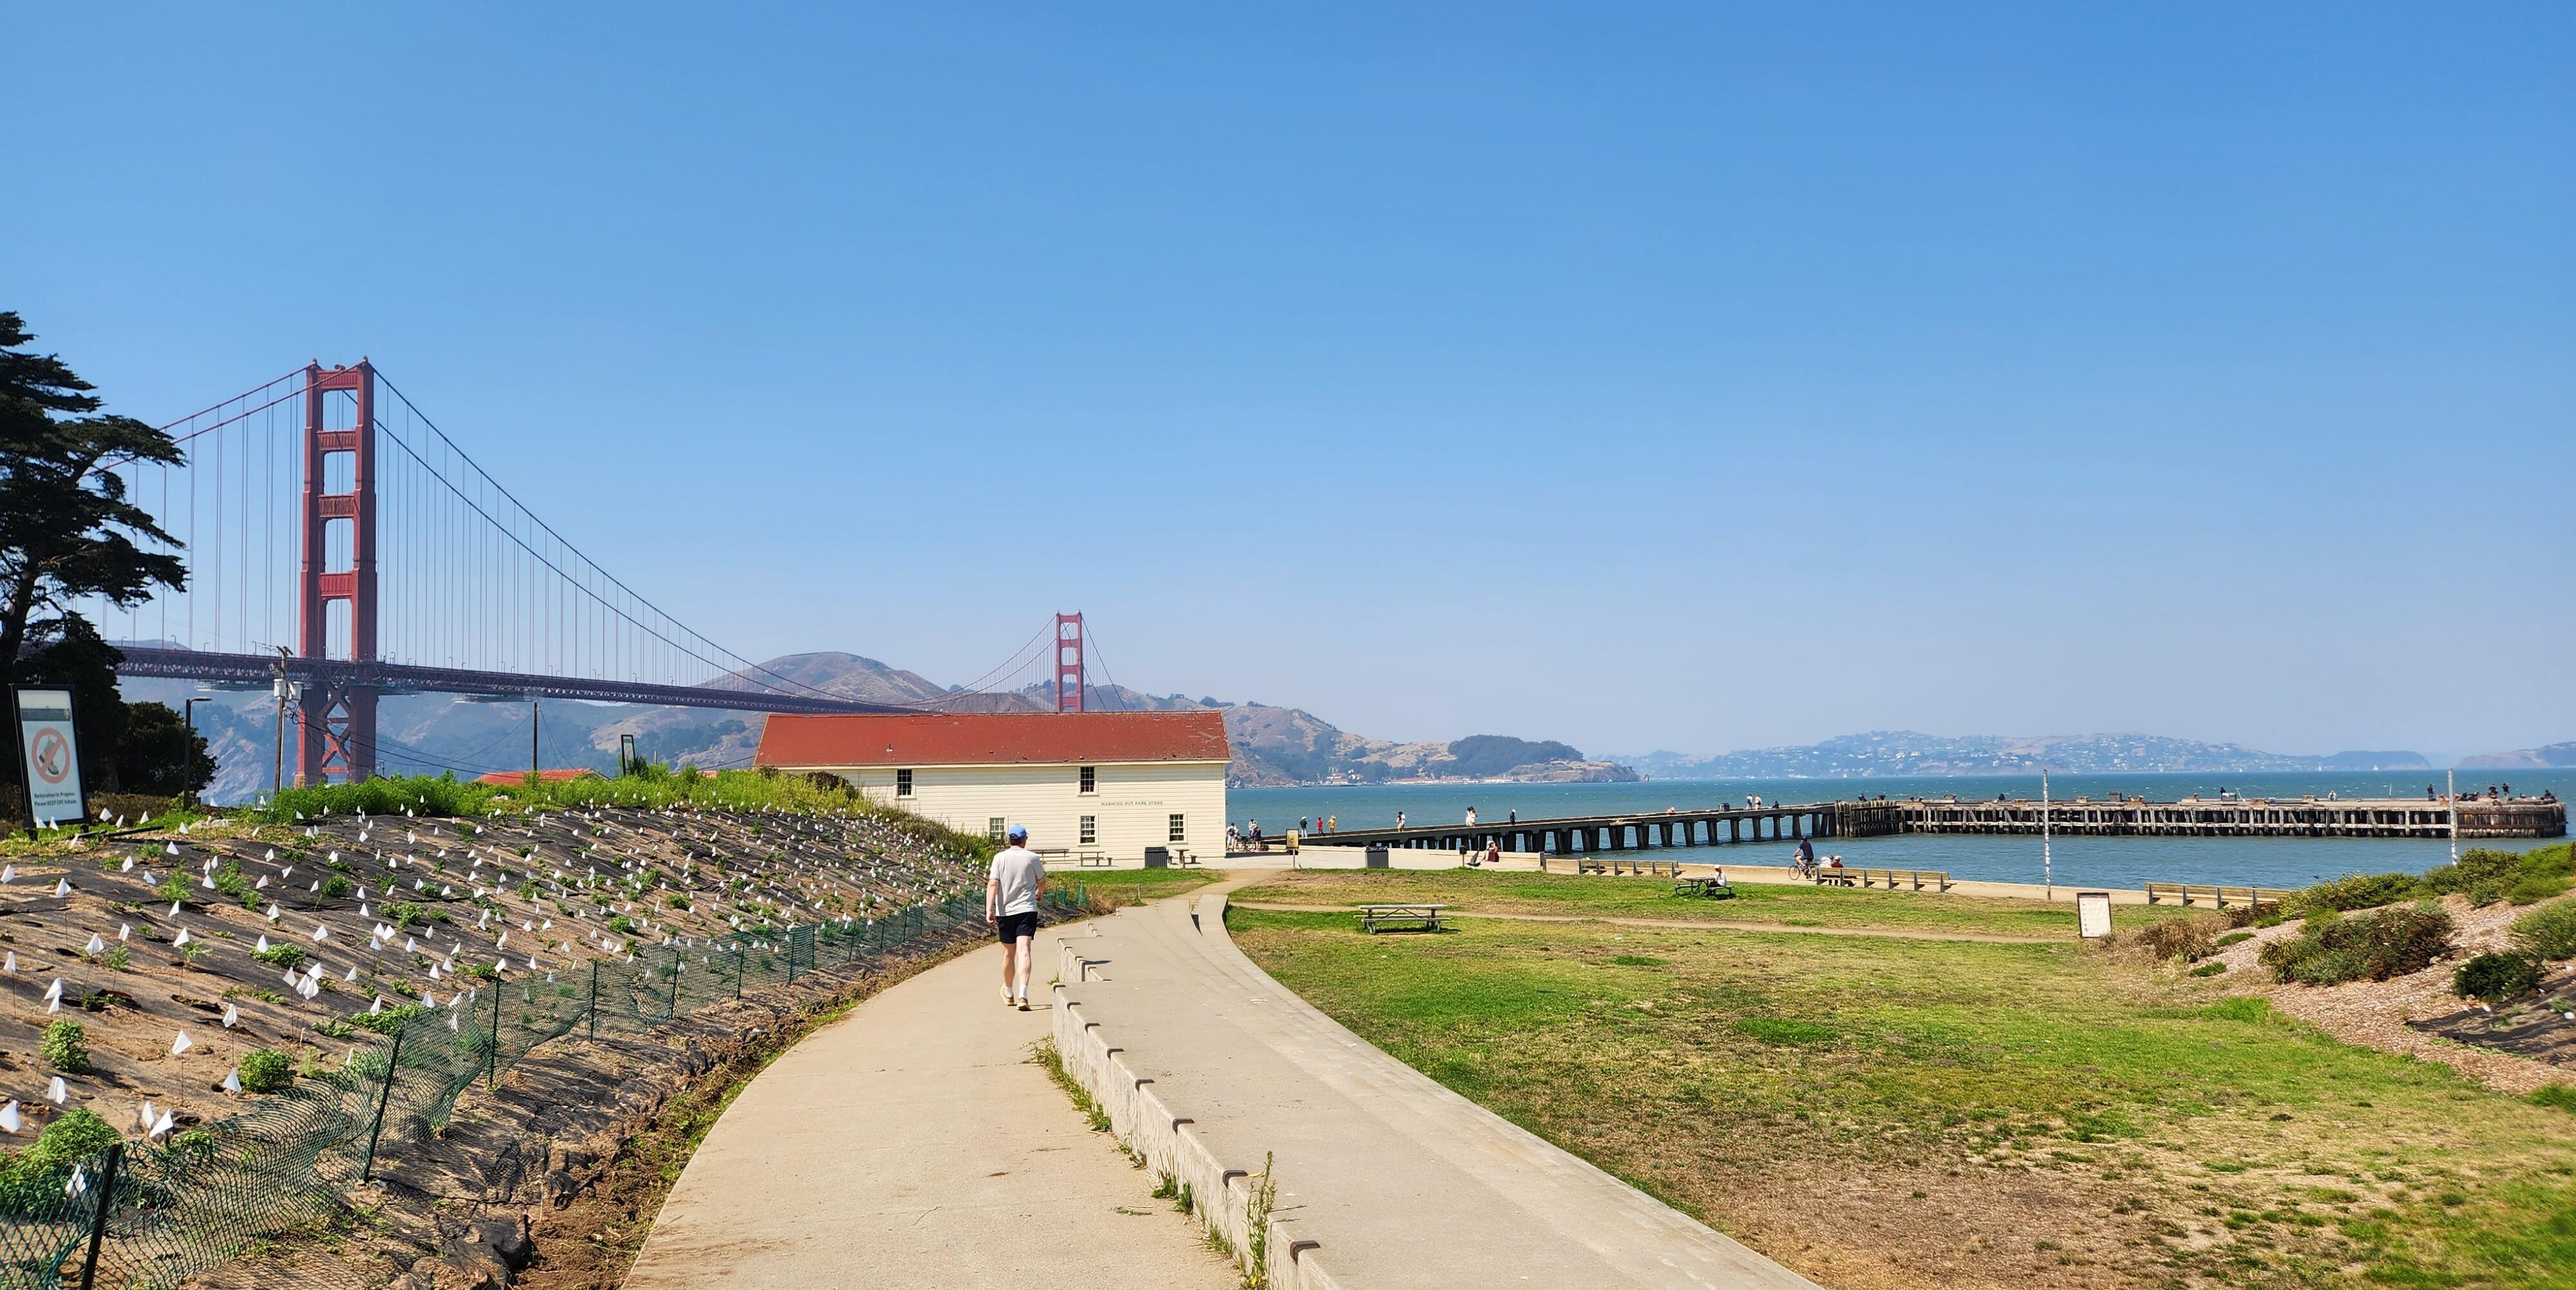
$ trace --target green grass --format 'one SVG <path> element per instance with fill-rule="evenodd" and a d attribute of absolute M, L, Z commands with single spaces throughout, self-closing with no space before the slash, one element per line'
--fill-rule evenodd
<path fill-rule="evenodd" d="M 1079 888 L 1089 896 L 1095 908 L 1103 912 L 1125 905 L 1177 895 L 1226 877 L 1225 871 L 1200 868 L 1177 869 L 1083 870 L 1057 872 L 1046 875 L 1045 890 L 1070 894 Z"/>
<path fill-rule="evenodd" d="M 1235 911 L 1235 939 L 1282 982 L 1383 1048 L 1467 1096 L 1831 1284 L 2327 1285 L 2560 1286 L 2576 1284 L 2576 1115 L 2486 1091 L 2437 1065 L 2345 1045 L 2214 983 L 2081 943 L 2033 945 L 1471 920 L 1447 936 L 1362 936 L 1347 915 Z M 1868 1211 L 1865 1224 L 1832 1216 L 1841 1201 Z"/>
<path fill-rule="evenodd" d="M 1235 902 L 1342 906 L 1374 901 L 1440 901 L 1463 911 L 1755 923 L 1824 928 L 1869 928 L 2073 939 L 2077 929 L 2073 906 L 1939 893 L 1895 892 L 1789 884 L 1739 883 L 1736 899 L 1721 901 L 1673 895 L 1670 880 L 1468 870 L 1307 870 L 1281 873 L 1275 879 L 1232 893 Z M 2186 911 L 2171 906 L 2121 906 L 2114 910 L 2115 924 L 2123 928 L 2185 916 Z"/>

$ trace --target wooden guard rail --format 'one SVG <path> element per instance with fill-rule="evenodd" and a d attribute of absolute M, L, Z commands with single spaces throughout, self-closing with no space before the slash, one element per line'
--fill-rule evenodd
<path fill-rule="evenodd" d="M 2169 898 L 2187 907 L 2206 902 L 2222 910 L 2231 906 L 2250 907 L 2268 904 L 2277 905 L 2293 893 L 2287 890 L 2256 887 L 2147 882 L 2143 886 L 2149 904 L 2160 904 Z"/>

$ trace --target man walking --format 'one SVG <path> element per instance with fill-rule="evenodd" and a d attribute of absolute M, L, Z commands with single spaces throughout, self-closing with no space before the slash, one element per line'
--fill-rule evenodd
<path fill-rule="evenodd" d="M 986 892 L 987 920 L 994 926 L 1003 949 L 1001 995 L 1005 1005 L 1029 1011 L 1028 993 L 1033 963 L 1033 943 L 1039 895 L 1044 875 L 1042 858 L 1027 847 L 1028 833 L 1024 826 L 1012 825 L 1007 831 L 1008 847 L 997 854 L 991 863 Z"/>

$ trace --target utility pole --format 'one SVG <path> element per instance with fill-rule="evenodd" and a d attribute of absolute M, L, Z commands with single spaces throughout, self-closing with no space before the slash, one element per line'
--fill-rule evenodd
<path fill-rule="evenodd" d="M 2456 770 L 2446 771 L 2446 803 L 2449 814 L 2449 847 L 2451 863 L 2456 864 L 2459 857 L 2458 842 L 2459 820 L 2459 809 L 2456 791 Z"/>
<path fill-rule="evenodd" d="M 540 774 L 539 736 L 539 700 L 531 697 L 531 757 L 529 773 L 532 780 Z"/>
<path fill-rule="evenodd" d="M 273 770 L 271 802 L 282 789 L 283 743 L 286 705 L 288 701 L 290 684 L 287 677 L 286 664 L 291 655 L 286 647 L 278 646 L 279 659 L 275 671 L 273 685 L 276 707 L 276 755 Z"/>
<path fill-rule="evenodd" d="M 196 733 L 193 716 L 195 705 L 212 701 L 207 696 L 190 696 L 183 701 L 183 720 L 189 737 L 184 747 L 183 766 L 192 766 Z M 193 805 L 197 797 L 196 790 L 190 787 L 183 795 L 185 801 Z"/>
<path fill-rule="evenodd" d="M 2043 768 L 2042 828 L 2043 846 L 2044 889 L 2046 899 L 2053 901 L 2053 861 L 2051 853 L 2052 823 L 2051 819 L 2048 770 Z"/>

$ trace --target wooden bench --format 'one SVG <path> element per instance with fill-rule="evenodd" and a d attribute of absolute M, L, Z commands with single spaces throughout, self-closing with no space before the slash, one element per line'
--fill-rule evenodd
<path fill-rule="evenodd" d="M 1866 888 L 1883 887 L 1888 890 L 1909 889 L 1919 891 L 1929 888 L 1938 892 L 1946 892 L 1954 883 L 1947 871 L 1901 870 L 1848 867 L 1839 868 L 1823 867 L 1815 871 L 1813 880 L 1817 885 Z"/>
<path fill-rule="evenodd" d="M 1715 899 L 1733 899 L 1737 894 L 1732 885 L 1714 876 L 1681 877 L 1674 883 L 1673 895 L 1678 896 L 1688 896 Z"/>
<path fill-rule="evenodd" d="M 1445 904 L 1370 904 L 1357 907 L 1361 928 L 1365 933 L 1374 934 L 1383 927 L 1400 926 L 1434 932 L 1441 931 L 1441 917 Z"/>
<path fill-rule="evenodd" d="M 1611 856 L 1578 855 L 1570 858 L 1576 874 L 1600 874 L 1612 876 L 1644 876 L 1677 877 L 1683 861 L 1675 860 L 1643 859 Z M 1550 872 L 1548 858 L 1542 855 L 1540 862 L 1541 872 Z"/>
<path fill-rule="evenodd" d="M 2232 904 L 2239 907 L 2253 907 L 2278 904 L 2292 893 L 2288 890 L 2253 887 L 2148 882 L 2142 884 L 2149 904 L 2159 904 L 2169 899 L 2185 906 L 2206 903 L 2222 910 Z"/>

